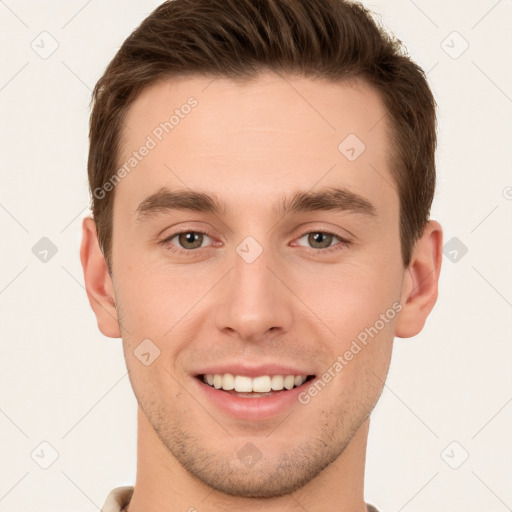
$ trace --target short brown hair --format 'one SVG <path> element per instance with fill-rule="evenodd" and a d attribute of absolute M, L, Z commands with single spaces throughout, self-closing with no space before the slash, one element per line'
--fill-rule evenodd
<path fill-rule="evenodd" d="M 114 189 L 106 193 L 102 187 L 116 172 L 119 160 L 123 121 L 128 109 L 143 88 L 158 81 L 178 76 L 205 75 L 243 80 L 256 77 L 262 71 L 286 72 L 336 81 L 361 78 L 379 93 L 390 119 L 388 123 L 393 157 L 390 168 L 397 187 L 400 203 L 400 235 L 403 264 L 408 267 L 414 244 L 421 235 L 428 220 L 435 187 L 436 104 L 422 69 L 407 56 L 400 41 L 387 33 L 360 3 L 344 0 L 169 0 L 157 7 L 126 39 L 94 88 L 92 97 L 93 107 L 90 119 L 88 171 L 92 211 L 97 227 L 99 243 L 111 272 L 112 225 Z"/>

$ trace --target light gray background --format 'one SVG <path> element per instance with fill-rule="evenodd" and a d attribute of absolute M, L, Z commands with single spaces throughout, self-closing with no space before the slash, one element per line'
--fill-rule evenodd
<path fill-rule="evenodd" d="M 36 2 L 0 0 L 0 41 L 3 56 L 0 71 L 1 166 L 0 217 L 2 232 L 0 278 L 1 333 L 0 387 L 0 511 L 98 511 L 112 487 L 134 483 L 136 462 L 136 405 L 126 371 L 120 341 L 101 336 L 86 297 L 79 257 L 81 218 L 89 212 L 86 169 L 90 91 L 125 38 L 160 1 L 86 0 Z M 411 340 L 397 339 L 388 381 L 372 419 L 367 458 L 366 499 L 386 512 L 469 511 L 503 512 L 512 509 L 512 339 L 512 227 L 512 1 L 378 0 L 365 4 L 380 14 L 385 25 L 405 43 L 410 53 L 427 72 L 439 106 L 438 190 L 431 217 L 443 223 L 446 243 L 456 237 L 444 256 L 439 300 L 422 333 Z M 31 250 L 42 237 L 48 237 L 58 250 L 43 263 Z M 46 470 L 39 467 L 50 463 L 53 449 L 59 456 Z M 52 56 L 43 55 L 52 48 L 52 38 L 59 44 Z M 463 256 L 461 243 L 469 249 Z"/>

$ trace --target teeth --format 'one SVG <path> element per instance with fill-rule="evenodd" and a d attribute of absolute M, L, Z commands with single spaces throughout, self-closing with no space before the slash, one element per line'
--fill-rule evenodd
<path fill-rule="evenodd" d="M 271 386 L 272 390 L 282 390 L 284 386 L 284 380 L 283 376 L 279 375 L 275 375 L 274 377 L 273 375 L 271 382 Z"/>
<path fill-rule="evenodd" d="M 239 375 L 234 375 L 229 372 L 224 374 L 209 374 L 203 375 L 203 381 L 216 389 L 222 389 L 227 391 L 234 390 L 238 392 L 245 392 L 266 393 L 272 391 L 277 391 L 285 389 L 289 390 L 303 384 L 307 378 L 307 375 L 273 375 L 275 376 L 264 375 L 253 378 Z"/>
<path fill-rule="evenodd" d="M 271 390 L 271 378 L 268 376 L 262 376 L 252 379 L 252 391 L 257 392 L 270 392 Z"/>
<path fill-rule="evenodd" d="M 213 384 L 216 389 L 220 389 L 222 386 L 223 379 L 222 375 L 216 374 L 214 375 Z"/>
<path fill-rule="evenodd" d="M 231 374 L 227 373 L 223 375 L 222 385 L 222 389 L 225 390 L 233 390 L 235 387 L 235 377 Z"/>
<path fill-rule="evenodd" d="M 236 376 L 235 379 L 235 390 L 238 392 L 251 392 L 253 391 L 252 386 L 252 380 L 250 377 L 242 376 Z M 223 377 L 219 375 L 220 379 L 221 378 Z"/>
<path fill-rule="evenodd" d="M 294 386 L 295 377 L 293 375 L 289 375 L 284 378 L 284 387 L 289 390 L 293 388 Z"/>

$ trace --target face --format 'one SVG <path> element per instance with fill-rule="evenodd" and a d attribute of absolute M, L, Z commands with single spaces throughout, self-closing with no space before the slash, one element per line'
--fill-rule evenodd
<path fill-rule="evenodd" d="M 275 496 L 288 493 L 309 482 L 340 455 L 371 412 L 381 392 L 389 364 L 404 277 L 399 238 L 399 201 L 388 163 L 390 156 L 384 106 L 375 92 L 363 83 L 334 83 L 268 73 L 251 82 L 237 83 L 227 79 L 191 77 L 159 83 L 144 90 L 129 110 L 119 167 L 133 159 L 116 188 L 113 214 L 112 279 L 129 377 L 140 407 L 173 458 L 199 480 L 224 493 L 241 496 Z"/>

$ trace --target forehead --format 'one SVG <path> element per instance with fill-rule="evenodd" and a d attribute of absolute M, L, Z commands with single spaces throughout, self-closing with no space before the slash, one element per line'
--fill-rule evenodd
<path fill-rule="evenodd" d="M 120 197 L 134 209 L 143 198 L 163 187 L 211 191 L 231 204 L 238 204 L 246 209 L 263 205 L 253 205 L 255 197 L 282 196 L 283 191 L 310 190 L 318 186 L 342 186 L 367 197 L 372 197 L 378 209 L 386 209 L 386 203 L 396 206 L 397 196 L 389 169 L 389 147 L 386 111 L 377 93 L 363 82 L 337 82 L 269 73 L 260 74 L 256 80 L 240 82 L 228 79 L 198 76 L 176 78 L 162 81 L 145 88 L 130 107 L 125 118 L 119 165 L 127 170 L 126 176 L 117 187 L 116 197 Z"/>

